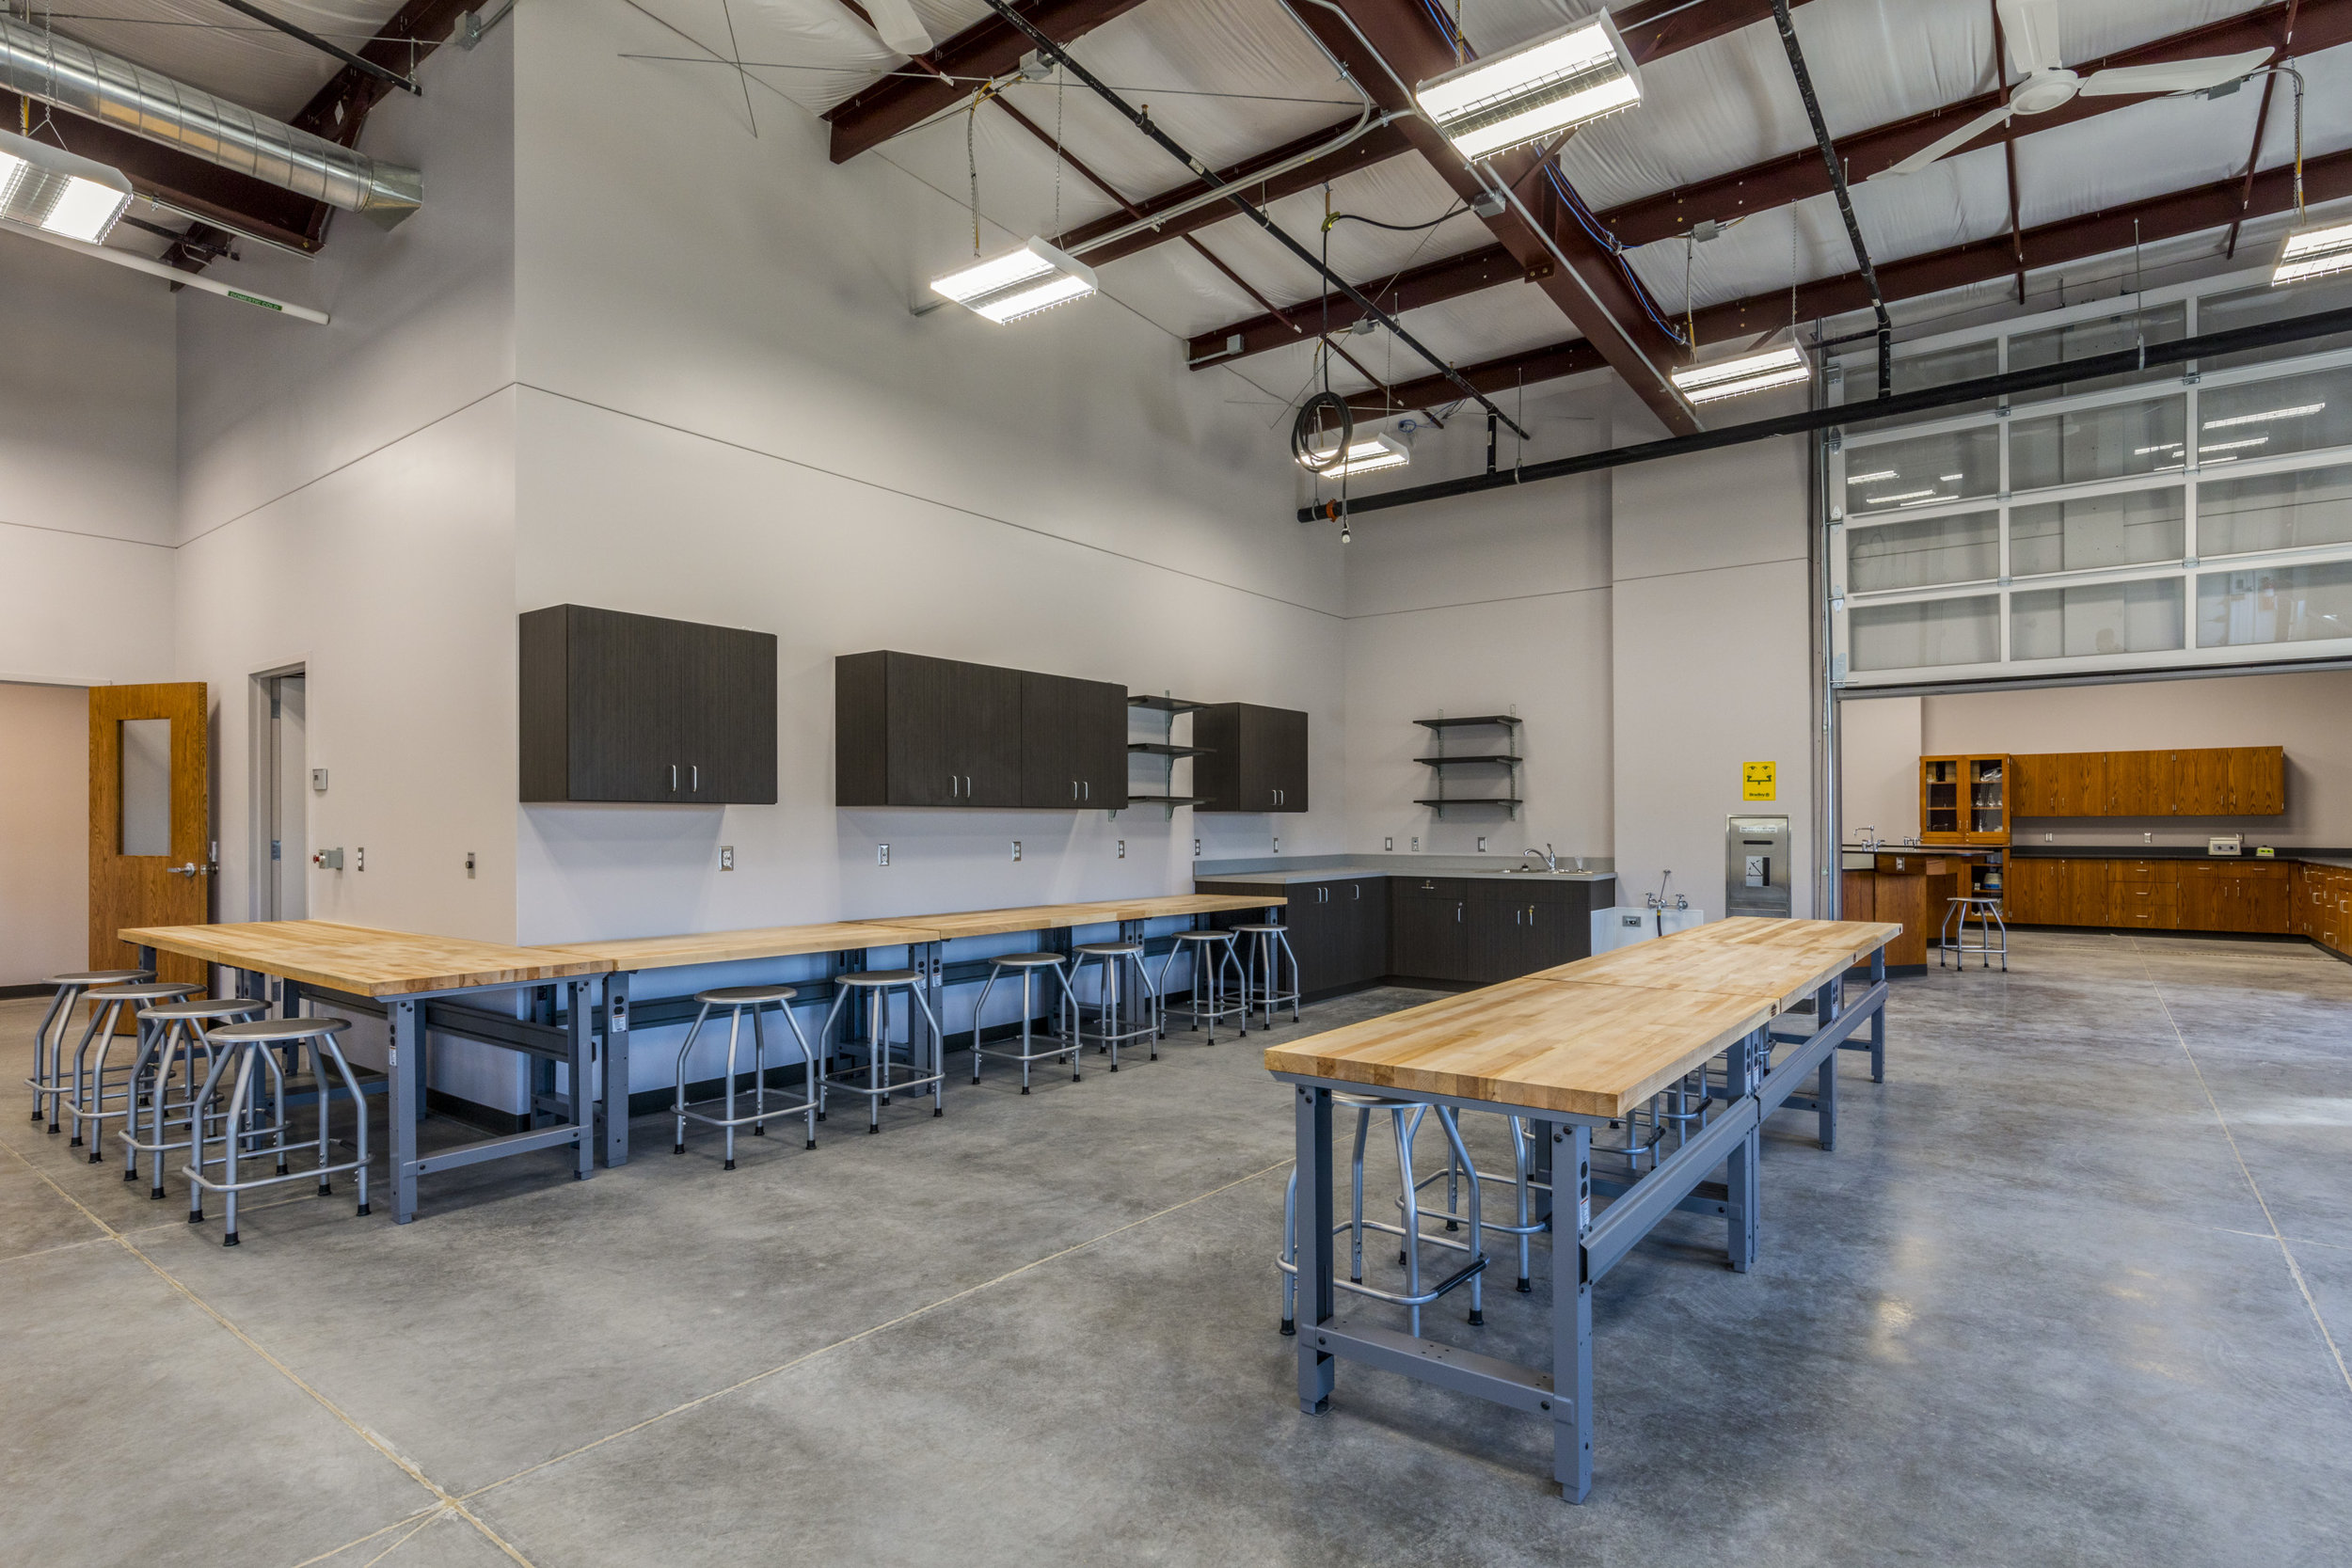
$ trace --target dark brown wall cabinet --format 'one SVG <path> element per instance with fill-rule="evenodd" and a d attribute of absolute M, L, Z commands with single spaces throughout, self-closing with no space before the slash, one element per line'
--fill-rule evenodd
<path fill-rule="evenodd" d="M 895 652 L 875 652 L 836 657 L 836 805 L 843 807 L 928 806 L 1057 809 L 1118 809 L 1126 805 L 1126 690 L 1120 686 Z"/>
<path fill-rule="evenodd" d="M 558 605 L 520 616 L 520 800 L 526 803 L 570 802 L 772 804 L 777 800 L 777 638 L 769 634 L 572 605 Z"/>
<path fill-rule="evenodd" d="M 1248 704 L 1231 703 L 1202 706 L 1193 715 L 1193 744 L 1205 752 L 1192 762 L 1196 813 L 1301 813 L 1309 811 L 1308 714 Z"/>

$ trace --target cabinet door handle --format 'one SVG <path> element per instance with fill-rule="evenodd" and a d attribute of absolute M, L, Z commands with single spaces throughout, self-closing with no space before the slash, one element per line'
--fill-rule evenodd
<path fill-rule="evenodd" d="M 676 765 L 671 765 L 670 769 L 671 776 L 670 786 L 673 793 L 678 789 L 678 769 Z"/>
<path fill-rule="evenodd" d="M 1090 781 L 1082 781 L 1083 797 L 1086 800 L 1090 801 Z"/>
<path fill-rule="evenodd" d="M 951 798 L 960 798 L 961 791 L 961 777 L 951 773 Z"/>
<path fill-rule="evenodd" d="M 692 792 L 699 792 L 699 769 L 698 765 L 693 765 L 690 767 L 691 782 L 691 788 Z"/>
<path fill-rule="evenodd" d="M 972 776 L 966 775 L 963 780 L 964 785 L 964 796 L 968 799 L 974 796 Z"/>
<path fill-rule="evenodd" d="M 1457 924 L 1462 923 L 1463 913 L 1463 905 L 1457 902 L 1456 916 Z"/>
<path fill-rule="evenodd" d="M 1072 780 L 1073 798 L 1074 802 L 1078 798 L 1078 784 L 1077 781 Z"/>

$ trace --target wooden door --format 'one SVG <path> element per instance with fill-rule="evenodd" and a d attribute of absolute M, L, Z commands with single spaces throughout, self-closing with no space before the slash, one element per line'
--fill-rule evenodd
<path fill-rule="evenodd" d="M 1921 761 L 1921 839 L 1925 845 L 1961 843 L 1964 833 L 1963 768 L 1964 759 L 1954 757 L 1922 757 Z"/>
<path fill-rule="evenodd" d="M 2228 752 L 2221 749 L 2182 750 L 2174 753 L 2176 775 L 2176 814 L 2186 816 L 2220 816 L 2229 814 Z"/>
<path fill-rule="evenodd" d="M 2089 927 L 2104 926 L 2107 923 L 2109 902 L 2107 866 L 2101 861 L 2085 859 L 2052 863 L 2059 866 L 2059 924 Z"/>
<path fill-rule="evenodd" d="M 2095 816 L 2108 815 L 2110 788 L 2107 753 L 2094 752 L 2070 754 L 2072 768 L 2072 793 L 2076 808 L 2073 816 Z"/>
<path fill-rule="evenodd" d="M 2151 762 L 2158 753 L 2143 751 L 2109 752 L 2106 754 L 2106 800 L 2103 815 L 2113 816 L 2146 816 L 2159 812 L 2151 786 Z"/>
<path fill-rule="evenodd" d="M 89 851 L 88 954 L 91 968 L 134 968 L 137 953 L 115 934 L 127 927 L 209 924 L 213 917 L 214 847 L 210 838 L 209 707 L 205 682 L 95 687 L 89 690 Z M 158 956 L 159 978 L 209 985 L 208 967 L 199 960 L 166 954 Z"/>
<path fill-rule="evenodd" d="M 2007 756 L 1968 758 L 1965 768 L 1968 801 L 1967 843 L 2006 845 L 2010 839 L 2010 776 Z"/>
<path fill-rule="evenodd" d="M 2013 924 L 2062 924 L 2062 862 L 2046 859 L 2019 859 L 2012 857 L 2006 868 L 2004 895 L 2005 919 Z M 1872 918 L 1867 912 L 1858 915 L 1848 911 L 1848 920 Z"/>
<path fill-rule="evenodd" d="M 2013 817 L 2037 817 L 2056 815 L 2049 807 L 2051 756 L 2044 754 L 2016 754 L 2010 758 L 2010 810 Z"/>
<path fill-rule="evenodd" d="M 2279 815 L 2283 813 L 2283 754 L 2281 747 L 2247 747 L 2228 749 L 2226 763 L 2230 812 L 2234 815 Z"/>

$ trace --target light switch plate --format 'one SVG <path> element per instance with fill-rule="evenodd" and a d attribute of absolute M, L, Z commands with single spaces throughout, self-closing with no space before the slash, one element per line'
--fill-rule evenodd
<path fill-rule="evenodd" d="M 723 872 L 730 872 L 735 869 L 735 850 L 733 846 L 721 846 L 719 853 L 719 868 Z"/>
<path fill-rule="evenodd" d="M 1416 853 L 1419 851 L 1419 840 L 1417 836 L 1410 838 L 1410 851 Z"/>
<path fill-rule="evenodd" d="M 1202 841 L 1197 836 L 1193 841 L 1193 852 L 1197 860 L 1202 854 Z"/>
<path fill-rule="evenodd" d="M 1487 851 L 1487 839 L 1484 836 L 1479 836 L 1476 842 L 1477 852 L 1484 853 Z"/>
<path fill-rule="evenodd" d="M 1117 843 L 1117 858 L 1122 860 L 1126 857 L 1126 845 L 1124 839 L 1119 839 Z"/>
<path fill-rule="evenodd" d="M 1280 854 L 1281 842 L 1279 836 L 1272 837 L 1272 848 L 1271 852 L 1277 854 Z"/>
<path fill-rule="evenodd" d="M 315 768 L 310 770 L 311 786 L 314 792 L 325 793 L 328 787 L 328 769 L 325 768 Z"/>
<path fill-rule="evenodd" d="M 1010 859 L 1018 863 L 1023 858 L 1023 846 L 1021 841 L 1016 840 L 1010 842 Z"/>
<path fill-rule="evenodd" d="M 886 867 L 889 863 L 890 846 L 886 843 L 877 845 L 877 865 Z"/>
<path fill-rule="evenodd" d="M 1388 837 L 1384 839 L 1384 850 L 1393 851 L 1393 837 Z"/>
<path fill-rule="evenodd" d="M 354 851 L 354 869 L 360 872 L 364 872 L 364 847 L 357 847 Z"/>

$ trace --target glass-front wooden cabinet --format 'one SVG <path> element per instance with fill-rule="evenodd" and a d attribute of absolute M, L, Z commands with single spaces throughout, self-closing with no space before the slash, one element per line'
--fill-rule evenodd
<path fill-rule="evenodd" d="M 2007 754 L 1934 756 L 1920 758 L 1920 816 L 1923 844 L 2007 846 L 2010 828 L 2010 764 Z"/>

